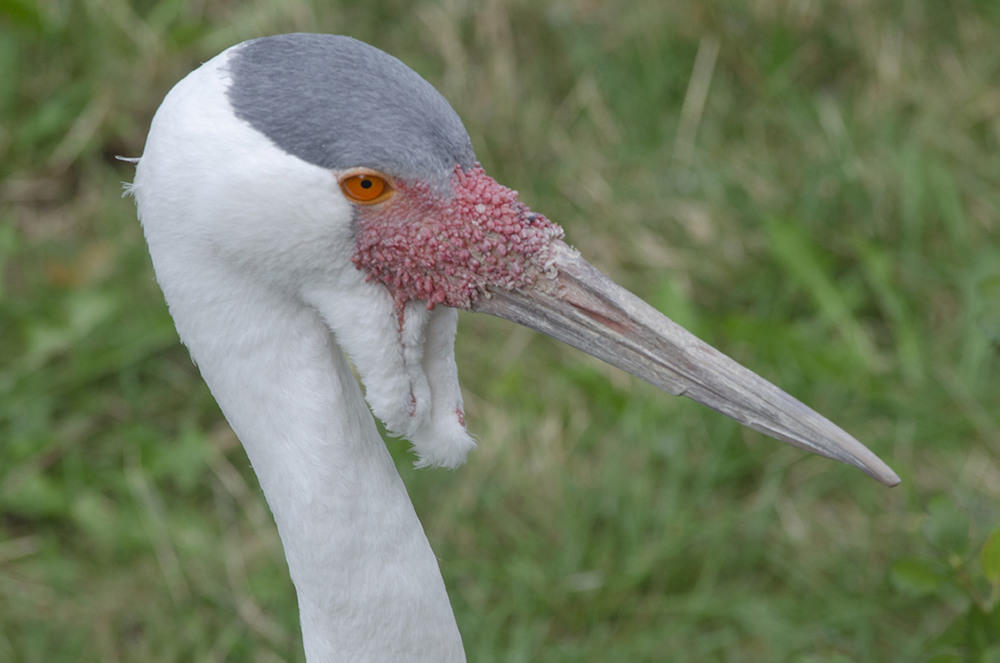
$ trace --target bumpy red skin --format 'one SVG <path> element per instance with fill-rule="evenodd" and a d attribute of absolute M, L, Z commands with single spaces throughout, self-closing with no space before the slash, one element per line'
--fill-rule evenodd
<path fill-rule="evenodd" d="M 457 165 L 450 179 L 453 196 L 441 195 L 422 182 L 394 182 L 395 195 L 380 204 L 359 207 L 357 249 L 352 259 L 356 267 L 367 272 L 367 278 L 384 284 L 395 298 L 398 315 L 409 300 L 425 301 L 429 310 L 438 304 L 467 310 L 481 297 L 488 286 L 507 289 L 528 287 L 548 269 L 553 241 L 563 238 L 562 229 L 542 215 L 536 214 L 517 199 L 517 192 L 502 186 L 486 174 L 479 164 L 467 170 Z"/>

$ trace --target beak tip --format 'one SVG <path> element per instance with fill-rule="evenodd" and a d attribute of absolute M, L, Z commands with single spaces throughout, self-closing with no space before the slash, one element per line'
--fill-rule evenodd
<path fill-rule="evenodd" d="M 877 480 L 888 487 L 895 487 L 901 483 L 901 479 L 895 471 L 883 464 L 882 467 L 874 469 L 870 474 Z"/>
<path fill-rule="evenodd" d="M 847 451 L 844 455 L 836 454 L 831 457 L 856 467 L 887 487 L 893 487 L 901 483 L 901 479 L 898 474 L 883 461 L 866 447 L 856 440 L 848 436 L 851 445 L 841 443 L 840 451 Z"/>

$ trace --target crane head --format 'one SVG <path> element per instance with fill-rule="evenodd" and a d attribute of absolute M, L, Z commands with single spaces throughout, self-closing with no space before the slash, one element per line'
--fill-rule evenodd
<path fill-rule="evenodd" d="M 565 242 L 563 230 L 486 174 L 476 160 L 469 137 L 455 111 L 427 82 L 395 58 L 348 37 L 297 34 L 264 38 L 237 45 L 201 67 L 174 88 L 156 114 L 133 188 L 159 280 L 180 333 L 195 357 L 222 343 L 239 346 L 244 339 L 214 339 L 195 313 L 208 307 L 238 307 L 238 297 L 220 294 L 204 284 L 241 281 L 241 292 L 295 303 L 322 320 L 357 368 L 371 409 L 391 431 L 412 440 L 421 464 L 456 466 L 474 445 L 466 430 L 453 349 L 458 309 L 493 314 L 539 330 L 627 371 L 675 395 L 685 395 L 775 439 L 856 466 L 889 486 L 900 482 L 895 473 L 857 440 L 800 402 L 700 340 L 600 273 Z"/>

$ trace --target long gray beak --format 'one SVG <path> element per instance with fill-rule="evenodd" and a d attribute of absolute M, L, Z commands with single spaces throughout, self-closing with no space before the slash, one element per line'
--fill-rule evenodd
<path fill-rule="evenodd" d="M 691 334 L 594 268 L 573 249 L 560 241 L 556 242 L 553 275 L 541 275 L 531 288 L 507 291 L 500 288 L 492 289 L 473 306 L 474 311 L 492 314 L 540 331 L 624 370 L 672 394 L 686 396 L 720 412 L 749 427 L 786 443 L 857 467 L 884 484 L 892 486 L 901 482 L 896 473 L 861 443 L 810 408 Z"/>

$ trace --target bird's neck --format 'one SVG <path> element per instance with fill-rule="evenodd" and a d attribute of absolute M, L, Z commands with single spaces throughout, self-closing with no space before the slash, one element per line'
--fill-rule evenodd
<path fill-rule="evenodd" d="M 461 641 L 436 560 L 403 485 L 343 355 L 315 311 L 292 300 L 260 293 L 215 291 L 210 306 L 201 305 L 199 315 L 187 316 L 174 305 L 171 313 L 213 393 L 244 446 L 276 521 L 298 597 L 307 661 L 464 661 Z"/>

